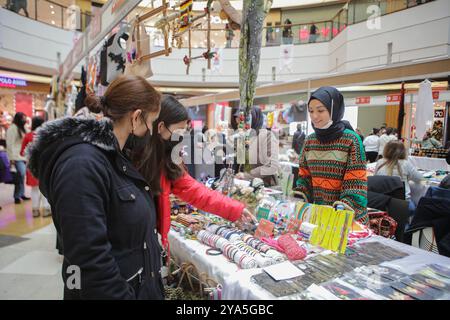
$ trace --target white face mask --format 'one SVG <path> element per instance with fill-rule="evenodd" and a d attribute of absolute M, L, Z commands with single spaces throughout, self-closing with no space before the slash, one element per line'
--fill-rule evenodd
<path fill-rule="evenodd" d="M 332 98 L 331 111 L 331 116 L 330 120 L 322 127 L 317 129 L 326 129 L 330 128 L 333 123 L 332 117 L 333 113 L 334 104 L 334 100 Z"/>
<path fill-rule="evenodd" d="M 323 127 L 317 129 L 328 129 L 333 123 L 334 122 L 330 119 L 328 123 L 327 121 L 327 125 L 326 123 Z"/>

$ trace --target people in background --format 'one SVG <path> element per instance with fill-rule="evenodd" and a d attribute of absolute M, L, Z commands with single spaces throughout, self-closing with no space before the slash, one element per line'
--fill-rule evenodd
<path fill-rule="evenodd" d="M 364 139 L 363 144 L 365 148 L 366 157 L 369 162 L 372 163 L 376 161 L 378 156 L 379 146 L 379 135 L 378 135 L 380 130 L 374 127 L 370 135 Z"/>
<path fill-rule="evenodd" d="M 283 44 L 292 44 L 293 37 L 292 32 L 292 23 L 290 19 L 286 19 L 284 22 L 284 26 L 282 34 L 283 36 Z"/>
<path fill-rule="evenodd" d="M 274 40 L 273 38 L 273 34 L 274 30 L 273 31 L 272 23 L 270 22 L 268 22 L 266 28 L 266 44 L 267 46 L 272 45 Z"/>
<path fill-rule="evenodd" d="M 311 26 L 310 27 L 309 43 L 315 43 L 317 39 L 318 28 L 317 27 L 313 22 Z"/>
<path fill-rule="evenodd" d="M 21 149 L 23 140 L 26 133 L 25 125 L 26 123 L 26 115 L 21 112 L 17 112 L 14 117 L 13 122 L 7 131 L 6 137 L 7 151 L 11 166 L 16 169 L 16 173 L 14 179 L 14 199 L 16 204 L 20 204 L 22 200 L 30 200 L 30 198 L 25 196 L 25 189 L 24 182 L 26 170 L 26 158 L 20 154 Z"/>
<path fill-rule="evenodd" d="M 411 199 L 411 193 L 408 181 L 412 181 L 419 183 L 423 178 L 422 174 L 407 160 L 407 156 L 406 149 L 403 143 L 399 141 L 390 141 L 385 145 L 383 158 L 377 161 L 377 165 L 375 171 L 375 175 L 394 176 L 400 177 L 405 186 L 405 200 L 409 200 L 409 207 L 410 215 L 413 216 L 416 207 L 414 203 Z"/>
<path fill-rule="evenodd" d="M 364 142 L 364 138 L 365 138 L 363 134 L 362 133 L 361 129 L 360 128 L 356 128 L 355 131 L 360 137 L 362 142 L 363 140 Z"/>
<path fill-rule="evenodd" d="M 294 134 L 292 142 L 292 149 L 299 155 L 303 146 L 306 136 L 304 132 L 302 132 L 302 128 L 300 123 L 298 123 L 296 132 Z"/>
<path fill-rule="evenodd" d="M 27 0 L 10 0 L 9 3 L 9 8 L 7 4 L 7 6 L 10 10 L 16 13 L 19 13 L 21 9 L 22 10 L 23 10 L 27 18 L 28 16 L 29 18 L 29 14 L 27 10 Z"/>
<path fill-rule="evenodd" d="M 378 157 L 381 158 L 382 158 L 384 153 L 384 149 L 387 143 L 394 140 L 397 140 L 394 134 L 394 129 L 390 127 L 388 127 L 384 130 L 386 131 L 382 134 L 381 135 L 379 141 L 379 146 Z"/>
<path fill-rule="evenodd" d="M 47 217 L 51 216 L 50 206 L 46 198 L 42 194 L 39 189 L 39 182 L 31 173 L 27 168 L 26 173 L 26 184 L 31 187 L 32 213 L 33 217 L 38 217 L 42 214 L 40 213 L 41 208 L 44 210 L 43 217 Z M 44 119 L 40 117 L 32 117 L 32 126 L 31 131 L 25 135 L 22 143 L 21 152 L 20 151 L 21 156 L 26 156 L 25 151 L 28 145 L 33 141 L 35 134 L 36 129 L 40 127 L 44 123 Z"/>
<path fill-rule="evenodd" d="M 426 131 L 424 135 L 422 140 L 417 139 L 413 139 L 412 142 L 417 144 L 421 145 L 421 148 L 425 149 L 438 148 L 442 147 L 442 144 L 437 140 L 433 137 L 430 131 Z"/>
<path fill-rule="evenodd" d="M 368 224 L 367 209 L 367 182 L 366 161 L 361 140 L 356 132 L 347 128 L 346 124 L 342 121 L 345 110 L 344 97 L 335 87 L 321 87 L 313 93 L 309 101 L 308 108 L 314 132 L 306 138 L 300 157 L 299 172 L 299 177 L 295 191 L 296 196 L 300 196 L 310 203 L 335 206 L 340 205 L 355 212 L 355 219 L 363 224 Z"/>
<path fill-rule="evenodd" d="M 235 35 L 233 30 L 228 23 L 225 26 L 226 48 L 231 48 L 233 39 Z"/>
<path fill-rule="evenodd" d="M 273 186 L 278 184 L 278 175 L 280 170 L 279 157 L 279 141 L 275 136 L 273 132 L 263 128 L 264 118 L 262 111 L 259 107 L 253 107 L 251 111 L 251 132 L 248 146 L 246 146 L 244 151 L 245 163 L 238 163 L 242 162 L 238 157 L 235 162 L 235 171 L 239 173 L 235 176 L 239 179 L 246 179 L 261 178 L 264 182 L 265 186 Z M 239 109 L 234 109 L 230 125 L 233 130 L 237 130 L 241 122 Z M 229 144 L 234 145 L 234 141 L 228 141 Z M 229 136 L 229 140 L 233 140 L 233 136 Z M 239 149 L 236 154 L 240 154 Z M 236 132 L 235 136 L 240 134 Z M 251 159 L 257 161 L 248 161 Z"/>

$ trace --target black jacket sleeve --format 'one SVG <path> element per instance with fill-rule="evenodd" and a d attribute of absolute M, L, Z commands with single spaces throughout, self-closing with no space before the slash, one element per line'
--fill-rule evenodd
<path fill-rule="evenodd" d="M 54 209 L 59 225 L 64 248 L 64 256 L 67 263 L 78 266 L 81 272 L 81 281 L 80 299 L 135 299 L 135 294 L 133 289 L 120 274 L 119 268 L 114 258 L 111 254 L 111 245 L 108 239 L 107 232 L 106 216 L 109 199 L 109 184 L 111 179 L 108 174 L 106 160 L 102 155 L 92 154 L 80 154 L 67 157 L 56 166 L 52 178 L 52 186 Z"/>

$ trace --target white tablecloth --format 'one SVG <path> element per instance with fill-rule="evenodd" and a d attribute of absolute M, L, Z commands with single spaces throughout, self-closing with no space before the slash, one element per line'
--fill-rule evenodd
<path fill-rule="evenodd" d="M 199 273 L 206 272 L 210 278 L 223 285 L 222 298 L 226 300 L 234 299 L 241 300 L 247 300 L 252 299 L 257 300 L 294 299 L 298 299 L 300 295 L 293 295 L 286 297 L 277 298 L 264 289 L 251 282 L 251 276 L 262 272 L 260 268 L 243 270 L 238 268 L 236 264 L 229 262 L 223 255 L 215 256 L 210 256 L 205 253 L 209 247 L 196 240 L 188 240 L 181 236 L 176 232 L 171 230 L 169 234 L 169 238 L 171 250 L 171 255 L 178 263 L 185 262 L 191 262 L 197 269 Z M 382 265 L 391 267 L 408 274 L 412 274 L 424 266 L 428 264 L 434 263 L 446 266 L 450 266 L 450 258 L 442 256 L 391 240 L 381 237 L 375 236 L 362 241 L 377 241 L 410 254 L 410 255 L 404 258 L 384 263 Z"/>
<path fill-rule="evenodd" d="M 417 168 L 424 170 L 431 171 L 442 170 L 446 171 L 450 171 L 450 165 L 448 165 L 445 159 L 439 158 L 422 157 L 416 156 L 409 156 L 409 161 Z"/>

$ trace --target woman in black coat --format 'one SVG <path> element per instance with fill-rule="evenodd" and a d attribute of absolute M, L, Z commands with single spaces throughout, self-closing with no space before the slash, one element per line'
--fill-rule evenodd
<path fill-rule="evenodd" d="M 41 191 L 49 200 L 55 226 L 60 239 L 64 258 L 62 271 L 65 299 L 164 299 L 163 288 L 160 272 L 161 264 L 161 250 L 156 231 L 156 213 L 152 191 L 143 177 L 135 168 L 124 151 L 125 144 L 132 149 L 138 145 L 146 144 L 151 135 L 152 122 L 157 118 L 160 108 L 160 95 L 144 78 L 131 76 L 119 78 L 112 82 L 102 99 L 90 95 L 86 100 L 86 105 L 94 114 L 83 108 L 76 117 L 59 119 L 47 123 L 37 132 L 35 141 L 31 147 L 29 167 L 34 175 L 39 178 Z M 99 118 L 100 110 L 105 117 Z"/>

